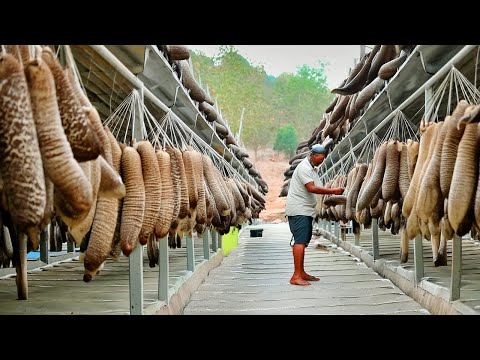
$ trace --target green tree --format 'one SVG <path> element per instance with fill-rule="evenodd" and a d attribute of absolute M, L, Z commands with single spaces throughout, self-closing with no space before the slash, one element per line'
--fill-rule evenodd
<path fill-rule="evenodd" d="M 213 100 L 217 101 L 223 117 L 228 123 L 233 134 L 238 132 L 240 116 L 242 108 L 246 108 L 243 122 L 242 139 L 246 146 L 252 148 L 255 152 L 263 146 L 272 144 L 272 126 L 274 127 L 272 114 L 271 93 L 268 88 L 267 75 L 262 66 L 255 66 L 242 56 L 234 46 L 221 46 L 218 54 L 212 58 L 212 62 L 207 61 L 202 55 L 192 54 L 192 60 L 196 74 L 200 73 L 203 82 L 208 83 Z M 213 65 L 208 69 L 208 65 Z"/>
<path fill-rule="evenodd" d="M 320 61 L 317 68 L 303 65 L 298 68 L 296 74 L 286 73 L 279 76 L 274 83 L 272 100 L 275 111 L 275 117 L 280 125 L 289 123 L 294 125 L 297 130 L 299 137 L 303 139 L 309 137 L 313 129 L 317 126 L 321 119 L 325 109 L 333 99 L 333 94 L 330 93 L 326 84 L 326 77 L 324 73 L 325 64 Z"/>
<path fill-rule="evenodd" d="M 277 132 L 273 149 L 284 153 L 291 158 L 294 154 L 298 143 L 298 138 L 296 128 L 291 124 L 287 124 L 277 129 Z"/>
<path fill-rule="evenodd" d="M 296 130 L 299 138 L 306 139 L 321 120 L 324 110 L 332 100 L 334 95 L 330 93 L 326 84 L 325 65 L 322 61 L 315 68 L 307 65 L 300 66 L 295 74 L 285 73 L 276 78 L 267 74 L 263 66 L 255 65 L 241 55 L 235 47 L 230 45 L 220 46 L 219 53 L 211 58 L 202 53 L 191 52 L 194 74 L 198 81 L 200 76 L 205 89 L 207 83 L 212 99 L 217 102 L 224 120 L 228 122 L 232 133 L 237 134 L 242 108 L 245 108 L 241 138 L 245 146 L 256 152 L 263 147 L 272 147 L 275 137 L 276 129 L 290 123 Z"/>

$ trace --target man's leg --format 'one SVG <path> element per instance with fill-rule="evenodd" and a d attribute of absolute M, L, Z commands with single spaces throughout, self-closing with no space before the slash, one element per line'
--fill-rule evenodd
<path fill-rule="evenodd" d="M 304 279 L 304 255 L 306 244 L 295 244 L 293 247 L 294 269 L 294 273 L 290 280 L 290 284 L 295 285 L 306 286 L 311 284 Z"/>

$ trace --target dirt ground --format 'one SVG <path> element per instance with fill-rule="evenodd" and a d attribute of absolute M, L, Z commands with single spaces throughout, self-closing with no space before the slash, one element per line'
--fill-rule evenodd
<path fill-rule="evenodd" d="M 268 193 L 266 195 L 266 209 L 260 213 L 260 218 L 263 222 L 270 223 L 277 223 L 286 221 L 284 213 L 286 197 L 279 197 L 280 191 L 284 181 L 284 176 L 283 174 L 289 167 L 288 159 L 282 154 L 280 154 L 270 149 L 263 149 L 258 151 L 256 160 L 254 157 L 254 151 L 248 151 L 256 168 L 259 171 L 263 179 L 267 182 L 269 189 Z"/>

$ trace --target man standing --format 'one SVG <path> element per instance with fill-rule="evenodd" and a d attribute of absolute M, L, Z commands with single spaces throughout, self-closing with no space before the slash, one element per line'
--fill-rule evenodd
<path fill-rule="evenodd" d="M 319 144 L 315 144 L 311 148 L 310 154 L 304 160 L 299 163 L 294 172 L 291 179 L 287 196 L 285 214 L 287 215 L 290 229 L 293 235 L 294 243 L 293 248 L 294 268 L 294 272 L 290 280 L 290 284 L 303 286 L 310 285 L 309 281 L 316 281 L 321 280 L 314 276 L 307 274 L 304 269 L 304 257 L 305 249 L 308 245 L 312 236 L 313 224 L 313 220 L 315 213 L 316 198 L 314 194 L 327 194 L 342 195 L 344 188 L 333 188 L 329 189 L 318 186 L 320 180 L 316 168 L 325 160 L 327 153 L 325 147 Z"/>

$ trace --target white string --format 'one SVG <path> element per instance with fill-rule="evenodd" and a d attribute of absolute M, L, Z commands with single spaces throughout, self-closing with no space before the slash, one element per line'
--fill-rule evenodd
<path fill-rule="evenodd" d="M 451 114 L 451 100 L 452 90 L 453 86 L 452 86 L 454 78 L 453 73 L 454 75 L 453 71 L 450 71 L 448 75 L 449 78 L 450 76 L 450 85 L 449 92 L 447 110 L 447 114 L 445 115 Z M 458 102 L 458 90 L 457 92 L 457 104 Z M 452 65 L 452 70 L 454 69 Z M 442 93 L 442 97 L 443 99 L 443 95 Z M 456 86 L 456 81 L 455 84 Z M 439 103 L 440 105 L 440 100 Z"/>
<path fill-rule="evenodd" d="M 111 131 L 118 141 L 119 134 L 124 122 L 127 117 L 128 118 L 131 113 L 131 109 L 133 101 L 133 91 L 125 99 L 109 117 L 104 121 L 104 125 L 111 127 L 112 122 L 114 125 Z M 128 130 L 128 124 L 127 127 L 126 134 Z"/>
<path fill-rule="evenodd" d="M 478 66 L 480 50 L 480 44 L 477 48 L 477 53 L 476 58 L 475 69 L 474 84 L 474 88 L 477 88 L 477 78 Z"/>
<path fill-rule="evenodd" d="M 127 107 L 130 103 L 130 99 L 128 99 L 132 96 L 131 92 L 119 105 L 114 111 L 114 112 L 109 115 L 110 116 L 106 118 L 103 123 L 106 126 L 110 126 L 110 122 L 111 124 L 113 122 L 115 117 L 119 116 L 118 114 L 122 111 L 123 111 L 125 107 Z"/>
<path fill-rule="evenodd" d="M 468 96 L 468 100 L 470 104 L 478 104 L 478 103 L 480 99 L 480 91 L 461 73 L 458 69 L 454 68 L 454 73 L 456 77 L 461 85 L 463 89 L 463 93 L 466 99 Z"/>
<path fill-rule="evenodd" d="M 449 73 L 434 92 L 431 98 L 427 102 L 428 107 L 427 111 L 424 116 L 425 122 L 432 122 L 437 120 L 437 114 L 442 100 L 447 87 L 447 84 L 449 80 L 451 75 Z"/>
<path fill-rule="evenodd" d="M 55 54 L 55 58 L 57 58 L 58 59 L 61 47 L 61 45 L 59 45 L 57 49 Z"/>
<path fill-rule="evenodd" d="M 132 102 L 133 95 L 130 99 L 129 97 L 129 101 L 127 105 L 122 111 L 121 115 L 122 117 L 122 121 L 119 127 L 118 128 L 118 132 L 117 137 L 119 134 L 121 129 L 122 129 L 124 121 L 131 115 L 128 114 L 131 114 L 131 109 L 133 105 L 133 100 Z"/>

